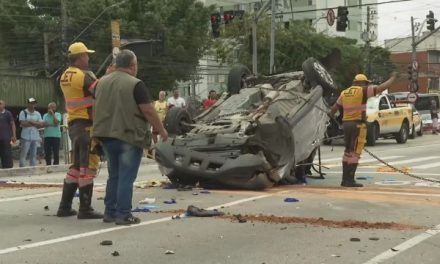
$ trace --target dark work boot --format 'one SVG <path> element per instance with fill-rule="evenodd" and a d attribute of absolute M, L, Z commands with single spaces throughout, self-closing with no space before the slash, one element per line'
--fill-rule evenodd
<path fill-rule="evenodd" d="M 346 162 L 342 162 L 342 172 L 343 170 L 342 179 L 341 186 L 344 186 L 347 182 L 348 184 L 349 178 L 348 164 Z"/>
<path fill-rule="evenodd" d="M 341 183 L 341 186 L 346 187 L 363 187 L 363 185 L 359 183 L 356 182 L 354 178 L 356 170 L 357 170 L 358 163 L 354 163 L 352 164 L 348 164 L 346 165 L 346 169 L 347 173 L 346 180 Z"/>
<path fill-rule="evenodd" d="M 57 212 L 57 216 L 60 217 L 64 217 L 73 216 L 77 214 L 76 210 L 72 209 L 72 201 L 75 195 L 78 185 L 77 183 L 67 183 L 64 180 L 62 195 L 60 204 Z"/>
<path fill-rule="evenodd" d="M 95 211 L 94 210 L 91 206 L 93 191 L 93 183 L 79 188 L 79 195 L 80 203 L 79 212 L 77 218 L 80 219 L 102 219 L 103 217 L 104 216 L 100 213 Z"/>

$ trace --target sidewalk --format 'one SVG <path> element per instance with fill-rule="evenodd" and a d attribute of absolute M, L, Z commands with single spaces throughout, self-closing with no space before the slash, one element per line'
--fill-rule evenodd
<path fill-rule="evenodd" d="M 48 166 L 40 165 L 41 166 L 19 168 L 18 162 L 14 161 L 14 168 L 8 169 L 0 169 L 0 177 L 28 176 L 35 175 L 41 175 L 49 173 L 66 172 L 71 164 L 64 164 Z M 154 164 L 155 162 L 154 160 L 146 158 L 142 158 L 141 165 Z M 100 162 L 100 168 L 107 168 L 107 162 Z"/>

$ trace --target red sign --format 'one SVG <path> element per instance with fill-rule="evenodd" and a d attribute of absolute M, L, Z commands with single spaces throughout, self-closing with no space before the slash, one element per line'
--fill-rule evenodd
<path fill-rule="evenodd" d="M 333 9 L 329 9 L 327 13 L 327 22 L 329 26 L 333 26 L 336 18 Z"/>

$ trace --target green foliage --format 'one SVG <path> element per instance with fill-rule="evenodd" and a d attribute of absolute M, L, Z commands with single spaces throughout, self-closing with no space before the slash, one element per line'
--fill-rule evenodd
<path fill-rule="evenodd" d="M 129 0 L 120 6 L 121 0 L 76 0 L 67 2 L 68 21 L 67 26 L 67 42 L 82 41 L 90 48 L 97 51 L 91 56 L 90 67 L 95 72 L 111 52 L 111 39 L 110 20 L 119 18 L 121 26 L 121 39 L 153 40 L 164 39 L 163 46 L 159 43 L 144 46 L 144 50 L 152 50 L 152 56 L 146 56 L 143 50 L 138 57 L 140 63 L 139 76 L 151 87 L 157 89 L 171 89 L 176 80 L 189 80 L 199 60 L 204 54 L 209 43 L 209 21 L 212 8 L 203 6 L 198 0 Z M 61 24 L 60 17 L 61 13 L 60 0 L 20 0 L 12 1 L 0 0 L 0 15 L 2 19 L 0 28 L 1 44 L 0 56 L 7 60 L 12 59 L 32 61 L 34 68 L 44 71 L 43 32 L 49 32 L 51 42 L 49 46 L 50 51 L 51 73 L 60 67 L 66 62 L 61 53 Z M 93 21 L 92 26 L 78 37 L 81 32 Z M 22 67 L 26 68 L 25 64 L 21 63 Z M 12 16 L 14 13 L 21 16 Z M 25 52 L 30 51 L 32 56 Z"/>
<path fill-rule="evenodd" d="M 277 72 L 301 69 L 301 65 L 304 60 L 309 57 L 314 57 L 318 59 L 326 57 L 330 52 L 336 48 L 340 50 L 342 58 L 340 66 L 333 73 L 336 81 L 339 85 L 340 89 L 347 87 L 351 84 L 354 75 L 364 71 L 365 55 L 362 48 L 356 45 L 356 41 L 350 39 L 339 37 L 330 37 L 321 33 L 317 33 L 308 23 L 300 21 L 291 21 L 289 28 L 284 28 L 278 27 L 276 33 L 275 62 Z M 220 39 L 215 40 L 213 46 L 215 49 L 214 53 L 225 63 L 232 64 L 239 62 L 244 64 L 251 68 L 252 64 L 251 43 L 251 17 L 247 16 L 244 20 L 236 20 L 224 28 Z M 258 72 L 261 74 L 269 74 L 270 42 L 270 18 L 264 18 L 259 21 L 258 28 Z M 378 76 L 388 76 L 392 64 L 389 59 L 389 52 L 381 48 L 376 48 L 372 51 L 379 55 L 374 57 L 373 63 L 374 73 Z"/>

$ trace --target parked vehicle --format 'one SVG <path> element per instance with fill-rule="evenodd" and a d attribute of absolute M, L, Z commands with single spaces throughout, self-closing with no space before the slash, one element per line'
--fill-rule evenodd
<path fill-rule="evenodd" d="M 397 142 L 401 144 L 406 143 L 410 133 L 410 130 L 413 126 L 413 110 L 409 105 L 398 107 L 390 96 L 385 94 L 381 94 L 374 97 L 369 98 L 367 102 L 367 145 L 372 146 L 376 145 L 376 140 L 381 137 L 384 138 L 395 138 Z"/>
<path fill-rule="evenodd" d="M 165 175 L 173 182 L 180 184 L 199 184 L 206 187 L 225 187 L 257 190 L 267 188 L 281 182 L 295 182 L 295 166 L 310 156 L 324 137 L 329 118 L 327 114 L 330 108 L 325 99 L 335 91 L 335 85 L 330 75 L 317 60 L 310 58 L 303 63 L 301 71 L 258 77 L 252 76 L 247 68 L 243 66 L 234 67 L 230 72 L 228 90 L 213 106 L 194 118 L 183 108 L 171 108 L 164 122 L 169 134 L 176 136 L 156 145 L 156 159 Z"/>

